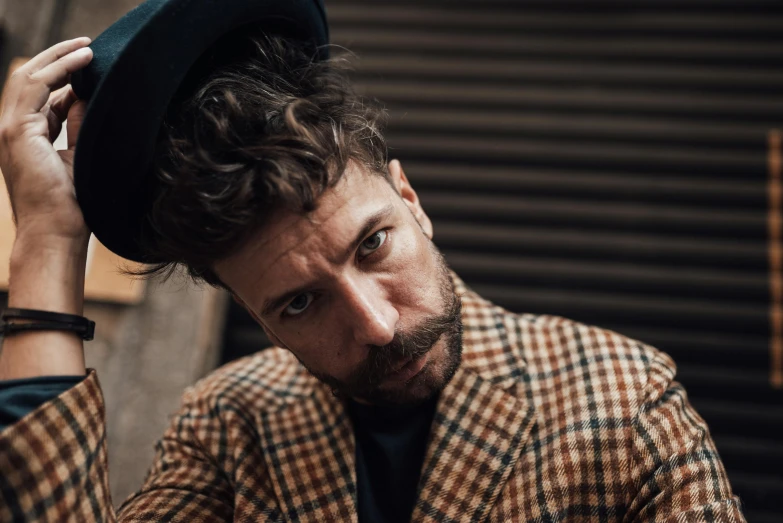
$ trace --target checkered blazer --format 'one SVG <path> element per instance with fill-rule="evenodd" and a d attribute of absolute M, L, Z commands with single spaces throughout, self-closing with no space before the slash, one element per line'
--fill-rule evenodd
<path fill-rule="evenodd" d="M 419 494 L 411 520 L 418 522 L 507 521 L 630 522 L 745 522 L 705 422 L 689 404 L 685 389 L 674 379 L 676 366 L 667 354 L 616 333 L 553 316 L 510 313 L 478 297 L 454 276 L 463 303 L 464 361 L 438 401 L 419 482 Z M 223 367 L 185 391 L 182 406 L 156 447 L 156 456 L 142 487 L 115 510 L 109 495 L 104 404 L 94 369 L 81 384 L 48 402 L 0 434 L 0 521 L 176 521 L 181 522 L 256 521 L 357 521 L 353 431 L 342 404 L 284 349 L 268 349 Z"/>

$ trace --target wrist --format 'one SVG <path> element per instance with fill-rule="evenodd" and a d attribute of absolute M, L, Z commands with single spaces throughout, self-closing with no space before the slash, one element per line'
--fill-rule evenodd
<path fill-rule="evenodd" d="M 11 252 L 11 264 L 18 260 L 23 264 L 26 257 L 43 255 L 77 259 L 86 258 L 90 235 L 89 231 L 71 236 L 65 236 L 52 233 L 43 229 L 31 227 L 18 228 Z"/>
<path fill-rule="evenodd" d="M 21 216 L 16 213 L 16 221 L 17 237 L 40 237 L 72 242 L 81 242 L 89 239 L 90 231 L 85 224 L 81 214 L 52 212 L 50 215 L 40 214 L 32 216 Z"/>
<path fill-rule="evenodd" d="M 13 246 L 9 266 L 8 307 L 36 309 L 81 315 L 83 309 L 84 283 L 87 255 L 87 241 L 40 235 L 19 234 Z"/>
<path fill-rule="evenodd" d="M 83 287 L 84 274 L 86 267 L 89 238 L 70 238 L 36 232 L 29 230 L 19 231 L 13 244 L 9 261 L 9 293 L 11 293 L 15 283 L 20 281 L 31 282 L 38 280 L 36 286 L 41 283 L 47 286 L 61 287 L 68 282 L 72 282 Z M 13 297 L 9 294 L 9 300 Z"/>

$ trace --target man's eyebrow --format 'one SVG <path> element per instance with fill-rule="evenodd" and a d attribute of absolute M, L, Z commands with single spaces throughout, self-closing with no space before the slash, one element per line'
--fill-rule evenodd
<path fill-rule="evenodd" d="M 381 222 L 394 212 L 394 208 L 393 204 L 389 204 L 366 218 L 362 227 L 356 235 L 347 252 L 348 257 L 355 251 L 358 246 L 378 225 Z M 309 285 L 304 285 L 292 290 L 287 291 L 280 295 L 269 299 L 265 301 L 261 311 L 261 316 L 266 316 L 271 314 L 297 296 L 302 293 L 308 291 Z"/>
<path fill-rule="evenodd" d="M 347 256 L 351 256 L 358 246 L 378 225 L 378 224 L 391 215 L 394 209 L 394 205 L 390 204 L 374 213 L 366 218 L 363 226 L 355 237 L 346 254 Z"/>

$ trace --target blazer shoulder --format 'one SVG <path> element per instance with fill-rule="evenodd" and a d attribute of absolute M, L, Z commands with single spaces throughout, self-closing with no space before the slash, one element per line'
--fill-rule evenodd
<path fill-rule="evenodd" d="M 649 382 L 656 376 L 663 374 L 672 379 L 676 373 L 676 364 L 668 354 L 644 342 L 602 327 L 591 325 L 555 315 L 535 314 L 511 314 L 511 323 L 515 326 L 517 339 L 531 382 L 542 396 L 561 401 L 566 397 L 571 401 L 589 404 L 594 408 L 616 409 L 617 404 L 628 410 L 622 415 L 633 416 L 641 407 Z"/>
<path fill-rule="evenodd" d="M 306 396 L 311 393 L 313 377 L 289 350 L 277 347 L 270 347 L 250 355 L 228 363 L 216 369 L 187 389 L 183 398 L 184 403 L 197 403 L 213 409 L 217 406 L 225 405 L 247 409 L 275 410 L 293 398 Z"/>

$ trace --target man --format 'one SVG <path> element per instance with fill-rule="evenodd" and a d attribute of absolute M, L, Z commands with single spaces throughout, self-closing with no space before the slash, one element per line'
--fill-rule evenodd
<path fill-rule="evenodd" d="M 277 346 L 219 369 L 184 393 L 182 406 L 156 447 L 156 456 L 142 487 L 116 510 L 109 495 L 103 403 L 95 371 L 84 367 L 82 340 L 71 332 L 41 330 L 8 335 L 0 355 L 0 378 L 11 409 L 6 409 L 7 426 L 0 435 L 1 520 L 321 521 L 745 521 L 705 423 L 691 407 L 667 354 L 612 332 L 552 316 L 512 314 L 478 297 L 450 270 L 432 241 L 433 228 L 399 161 L 387 161 L 380 108 L 355 96 L 338 60 L 313 61 L 311 49 L 285 38 L 251 33 L 237 37 L 243 52 L 213 69 L 170 105 L 156 148 L 154 185 L 145 214 L 143 248 L 156 263 L 148 272 L 166 272 L 182 264 L 194 278 L 226 289 L 250 312 Z M 81 315 L 88 226 L 73 191 L 72 161 L 85 106 L 67 86 L 68 75 L 87 66 L 92 57 L 84 38 L 59 44 L 35 57 L 11 79 L 0 125 L 0 162 L 14 209 L 17 237 L 12 256 L 9 306 Z M 56 153 L 50 143 L 67 115 L 69 150 Z"/>

